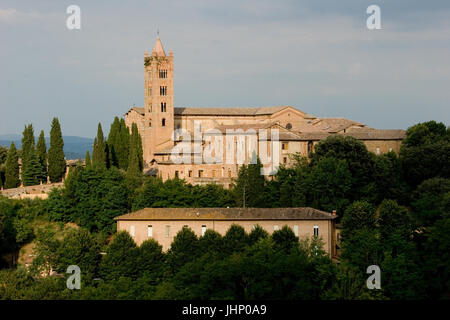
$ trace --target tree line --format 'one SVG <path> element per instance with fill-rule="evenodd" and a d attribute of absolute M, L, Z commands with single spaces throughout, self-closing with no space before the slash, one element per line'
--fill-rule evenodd
<path fill-rule="evenodd" d="M 47 176 L 51 182 L 60 182 L 64 176 L 66 169 L 66 163 L 63 149 L 64 143 L 62 136 L 61 129 L 58 119 L 54 118 L 52 121 L 50 135 L 50 145 L 48 151 L 46 144 L 43 130 L 41 130 L 37 143 L 35 143 L 34 130 L 32 124 L 26 125 L 23 132 L 21 150 L 17 150 L 14 142 L 11 142 L 9 149 L 3 148 L 0 149 L 0 184 L 6 188 L 17 188 L 21 183 L 25 186 L 29 186 L 47 182 Z M 21 160 L 21 167 L 19 170 L 19 157 Z"/>
<path fill-rule="evenodd" d="M 85 285 L 90 289 L 75 293 L 64 290 L 62 280 L 51 276 L 39 283 L 22 270 L 5 271 L 3 281 L 22 281 L 25 290 L 44 292 L 58 286 L 63 297 L 105 298 L 229 299 L 234 298 L 277 299 L 302 299 L 308 295 L 309 299 L 442 299 L 450 296 L 450 175 L 450 131 L 444 124 L 431 121 L 413 126 L 407 130 L 399 155 L 392 153 L 378 155 L 368 152 L 364 144 L 350 137 L 332 136 L 318 143 L 314 152 L 307 159 L 293 154 L 294 165 L 280 168 L 276 176 L 266 179 L 260 175 L 260 163 L 242 166 L 232 188 L 226 189 L 218 185 L 193 186 L 177 178 L 164 181 L 154 177 L 143 177 L 141 171 L 129 169 L 120 165 L 109 150 L 121 150 L 120 146 L 104 138 L 100 127 L 96 145 L 102 156 L 85 167 L 79 166 L 65 180 L 64 188 L 53 190 L 46 201 L 28 202 L 6 199 L 0 200 L 0 236 L 7 247 L 20 247 L 34 239 L 35 243 L 55 243 L 55 247 L 36 246 L 48 254 L 47 258 L 37 259 L 35 264 L 53 261 L 61 242 L 54 235 L 43 233 L 27 230 L 27 223 L 37 216 L 59 223 L 75 222 L 80 228 L 77 232 L 84 234 L 83 239 L 95 239 L 85 246 L 94 248 L 95 266 L 85 278 L 99 279 Z M 340 265 L 332 264 L 326 256 L 314 261 L 313 249 L 321 247 L 291 242 L 293 233 L 286 229 L 278 241 L 275 235 L 253 242 L 247 239 L 254 237 L 233 229 L 240 241 L 227 242 L 219 235 L 211 236 L 213 245 L 204 247 L 191 231 L 182 229 L 171 248 L 182 248 L 174 258 L 171 253 L 149 253 L 148 257 L 165 257 L 159 267 L 150 264 L 160 258 L 142 258 L 143 250 L 122 233 L 115 233 L 114 216 L 147 207 L 243 207 L 249 207 L 283 207 L 308 206 L 328 211 L 337 210 L 341 227 Z M 375 264 L 382 269 L 382 291 L 365 289 L 366 267 Z M 67 244 L 62 246 L 76 258 L 65 257 L 66 264 L 90 253 L 76 245 Z M 52 270 L 62 270 L 64 264 L 53 262 Z M 158 251 L 159 244 L 152 243 L 143 247 Z M 134 166 L 139 166 L 139 146 L 137 151 Z M 122 245 L 112 246 L 120 238 Z M 100 258 L 97 252 L 107 252 Z M 284 244 L 288 250 L 279 250 Z M 111 233 L 114 240 L 108 243 Z M 236 249 L 231 253 L 227 247 Z"/>

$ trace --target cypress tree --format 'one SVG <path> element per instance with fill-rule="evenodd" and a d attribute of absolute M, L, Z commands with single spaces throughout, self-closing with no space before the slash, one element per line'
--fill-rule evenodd
<path fill-rule="evenodd" d="M 23 185 L 26 186 L 36 185 L 39 183 L 39 179 L 40 171 L 38 161 L 36 155 L 35 146 L 34 131 L 31 123 L 24 128 L 22 140 L 22 173 L 21 171 Z"/>
<path fill-rule="evenodd" d="M 61 129 L 58 119 L 55 117 L 52 121 L 50 136 L 50 146 L 48 152 L 48 174 L 51 182 L 60 182 L 64 176 L 66 169 L 66 164 L 65 157 L 63 149 L 64 143 L 62 136 Z"/>
<path fill-rule="evenodd" d="M 133 173 L 141 173 L 143 169 L 143 160 L 142 141 L 136 124 L 133 122 L 132 128 L 132 132 L 130 138 L 130 144 L 129 159 L 128 172 Z"/>
<path fill-rule="evenodd" d="M 91 166 L 92 163 L 91 162 L 90 154 L 88 150 L 86 153 L 85 160 L 85 166 L 86 168 Z"/>
<path fill-rule="evenodd" d="M 109 152 L 110 165 L 112 166 L 119 167 L 118 155 L 117 152 L 120 148 L 120 122 L 118 117 L 116 116 L 112 124 L 111 123 L 110 131 L 108 137 L 107 143 Z"/>
<path fill-rule="evenodd" d="M 47 181 L 47 151 L 45 139 L 43 130 L 41 130 L 36 147 L 38 161 L 40 166 L 40 170 L 39 181 L 43 182 Z"/>
<path fill-rule="evenodd" d="M 5 182 L 5 188 L 16 188 L 19 184 L 20 183 L 19 176 L 19 169 L 17 149 L 16 148 L 14 142 L 12 142 L 8 151 L 6 163 Z"/>
<path fill-rule="evenodd" d="M 116 150 L 118 161 L 119 168 L 126 170 L 127 170 L 129 162 L 130 142 L 130 132 L 128 127 L 127 127 L 123 118 L 121 118 L 120 121 L 120 128 L 119 133 L 118 146 Z"/>
<path fill-rule="evenodd" d="M 105 139 L 103 133 L 102 128 L 100 122 L 98 125 L 98 129 L 97 136 L 94 141 L 92 160 L 92 165 L 95 166 L 103 167 L 107 167 L 107 147 Z"/>

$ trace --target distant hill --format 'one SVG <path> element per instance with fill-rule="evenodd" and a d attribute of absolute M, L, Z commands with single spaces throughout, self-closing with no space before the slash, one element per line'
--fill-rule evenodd
<path fill-rule="evenodd" d="M 75 136 L 63 136 L 64 144 L 64 151 L 65 155 L 68 160 L 84 158 L 88 149 L 92 156 L 93 139 Z M 17 148 L 21 148 L 21 140 L 22 136 L 17 134 L 5 134 L 0 136 L 0 145 L 2 146 L 9 147 L 11 142 L 13 140 Z M 49 137 L 46 137 L 47 150 L 49 147 Z M 37 137 L 35 137 L 36 141 L 37 143 Z"/>

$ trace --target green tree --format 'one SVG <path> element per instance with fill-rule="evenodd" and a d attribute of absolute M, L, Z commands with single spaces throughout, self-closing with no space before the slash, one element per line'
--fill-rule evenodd
<path fill-rule="evenodd" d="M 5 182 L 5 175 L 6 167 L 5 163 L 7 158 L 8 149 L 2 146 L 0 146 L 0 186 L 4 186 Z"/>
<path fill-rule="evenodd" d="M 316 161 L 305 181 L 309 202 L 313 207 L 328 211 L 337 210 L 342 213 L 349 204 L 349 198 L 351 198 L 351 190 L 353 182 L 352 175 L 347 164 L 346 160 L 340 160 L 332 158 L 323 157 Z"/>
<path fill-rule="evenodd" d="M 413 214 L 416 224 L 420 227 L 427 227 L 435 224 L 436 221 L 442 218 L 445 213 L 448 212 L 448 209 L 445 195 L 450 193 L 450 179 L 438 178 L 432 178 L 422 182 L 413 193 L 413 197 L 411 205 Z"/>
<path fill-rule="evenodd" d="M 99 247 L 93 236 L 84 228 L 75 229 L 71 228 L 64 237 L 57 249 L 55 260 L 56 270 L 60 273 L 65 273 L 69 265 L 76 265 L 80 267 L 82 275 L 82 280 L 90 281 L 97 273 L 99 264 L 101 259 Z"/>
<path fill-rule="evenodd" d="M 16 188 L 19 184 L 20 183 L 19 176 L 19 169 L 17 149 L 16 148 L 14 142 L 11 142 L 10 148 L 9 148 L 6 162 L 5 181 L 5 188 Z"/>
<path fill-rule="evenodd" d="M 116 116 L 114 119 L 113 123 L 111 125 L 110 130 L 108 136 L 107 142 L 109 153 L 109 155 L 110 165 L 119 168 L 118 151 L 120 148 L 120 122 L 118 117 Z"/>
<path fill-rule="evenodd" d="M 400 157 L 402 161 L 406 179 L 411 185 L 416 186 L 425 180 L 435 177 L 450 178 L 450 128 L 446 128 L 445 124 L 433 121 L 429 121 L 424 123 L 420 123 L 408 128 L 400 150 Z"/>
<path fill-rule="evenodd" d="M 31 123 L 30 125 L 26 126 L 23 132 L 22 143 L 22 169 L 21 173 L 24 186 L 28 186 L 35 185 L 39 183 L 38 177 L 40 176 L 40 171 L 41 171 L 36 152 L 35 147 L 34 131 Z"/>
<path fill-rule="evenodd" d="M 134 175 L 138 175 L 142 173 L 143 167 L 143 159 L 142 140 L 140 135 L 138 131 L 137 125 L 133 122 L 132 128 L 132 132 L 130 138 L 130 146 L 128 166 L 128 173 Z"/>
<path fill-rule="evenodd" d="M 251 163 L 247 165 L 242 165 L 239 170 L 237 179 L 236 180 L 236 185 L 234 189 L 236 196 L 236 202 L 237 206 L 242 207 L 265 207 L 265 179 L 261 172 L 262 166 L 259 157 L 256 157 L 256 154 L 253 154 Z"/>
<path fill-rule="evenodd" d="M 269 237 L 269 236 L 268 232 L 259 225 L 255 225 L 251 232 L 249 234 L 249 244 L 252 245 L 256 243 L 261 239 L 265 239 Z"/>
<path fill-rule="evenodd" d="M 146 277 L 150 279 L 152 284 L 156 284 L 160 282 L 162 278 L 164 270 L 165 262 L 165 255 L 162 250 L 162 246 L 158 242 L 153 239 L 146 240 L 140 245 L 137 259 L 138 273 L 139 277 Z"/>
<path fill-rule="evenodd" d="M 207 229 L 202 237 L 200 237 L 199 242 L 199 252 L 204 253 L 221 253 L 223 249 L 223 237 L 217 232 L 211 229 Z"/>
<path fill-rule="evenodd" d="M 52 183 L 59 182 L 63 179 L 66 169 L 66 164 L 65 157 L 63 149 L 64 147 L 64 143 L 61 131 L 60 123 L 56 117 L 52 121 L 50 135 L 50 146 L 48 152 L 48 175 Z"/>
<path fill-rule="evenodd" d="M 247 234 L 242 226 L 233 223 L 227 231 L 223 238 L 224 244 L 224 254 L 231 254 L 234 252 L 242 252 L 249 243 L 249 239 Z"/>
<path fill-rule="evenodd" d="M 46 182 L 47 180 L 47 150 L 46 143 L 43 130 L 41 130 L 36 146 L 37 158 L 39 165 L 40 168 L 39 181 Z"/>
<path fill-rule="evenodd" d="M 113 280 L 117 280 L 121 277 L 129 277 L 135 279 L 138 273 L 139 267 L 137 263 L 137 258 L 139 254 L 139 250 L 136 245 L 136 244 L 127 231 L 121 231 L 116 234 L 113 240 L 108 247 L 100 265 L 100 272 L 102 279 L 109 281 Z"/>
<path fill-rule="evenodd" d="M 340 160 L 346 160 L 348 167 L 353 178 L 353 181 L 349 200 L 351 201 L 363 198 L 372 201 L 377 198 L 375 187 L 373 180 L 374 166 L 374 154 L 371 154 L 367 149 L 364 143 L 350 136 L 332 135 L 321 141 L 315 146 L 315 151 L 312 155 L 312 161 L 311 165 L 314 166 L 321 158 L 334 158 Z"/>
<path fill-rule="evenodd" d="M 170 248 L 167 253 L 167 264 L 170 272 L 174 274 L 184 265 L 189 262 L 193 260 L 197 257 L 198 253 L 199 240 L 195 234 L 191 229 L 187 227 L 183 227 L 175 236 Z"/>
<path fill-rule="evenodd" d="M 369 265 L 380 265 L 382 261 L 382 249 L 379 242 L 378 232 L 376 225 L 375 209 L 372 205 L 365 201 L 356 201 L 346 209 L 342 222 L 341 242 L 342 248 L 341 260 L 349 266 L 355 267 L 360 272 L 364 272 Z"/>
<path fill-rule="evenodd" d="M 279 230 L 274 231 L 272 235 L 272 238 L 274 242 L 274 245 L 275 249 L 289 251 L 293 248 L 298 245 L 299 239 L 289 227 L 285 225 Z"/>
<path fill-rule="evenodd" d="M 98 167 L 105 167 L 105 169 L 108 165 L 107 149 L 107 145 L 104 137 L 101 125 L 99 122 L 98 127 L 97 135 L 94 141 L 93 151 L 92 158 L 92 165 Z"/>
<path fill-rule="evenodd" d="M 92 165 L 91 160 L 90 154 L 89 151 L 86 151 L 85 160 L 85 167 L 87 168 L 91 166 Z"/>
<path fill-rule="evenodd" d="M 123 118 L 121 118 L 120 121 L 120 128 L 118 141 L 118 146 L 116 147 L 116 151 L 118 162 L 119 168 L 126 170 L 128 169 L 128 165 L 130 148 L 130 135 L 129 128 L 127 127 Z"/>

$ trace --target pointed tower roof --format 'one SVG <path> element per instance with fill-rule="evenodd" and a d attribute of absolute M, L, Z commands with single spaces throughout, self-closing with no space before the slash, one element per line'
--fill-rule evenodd
<path fill-rule="evenodd" d="M 162 43 L 159 37 L 157 39 L 152 53 L 155 52 L 157 56 L 166 56 Z"/>

